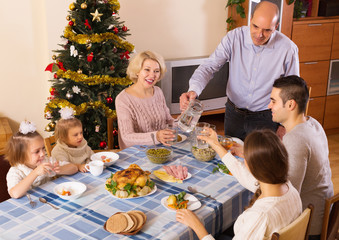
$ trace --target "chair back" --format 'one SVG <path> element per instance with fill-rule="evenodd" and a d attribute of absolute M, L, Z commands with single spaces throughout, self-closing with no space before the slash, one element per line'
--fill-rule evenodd
<path fill-rule="evenodd" d="M 297 240 L 308 240 L 309 224 L 310 222 L 312 217 L 313 209 L 314 208 L 312 204 L 309 204 L 307 208 L 302 212 L 300 216 L 287 226 L 283 228 L 277 232 L 274 232 L 271 238 L 271 240 L 292 240 L 290 239 Z"/>
<path fill-rule="evenodd" d="M 321 236 L 321 240 L 333 240 L 339 237 L 338 235 L 339 229 L 339 193 L 330 198 L 326 199 L 325 204 L 324 214 L 322 231 Z"/>
<path fill-rule="evenodd" d="M 306 117 L 308 114 L 309 104 L 310 100 L 314 100 L 312 99 L 311 98 L 311 88 L 312 90 L 311 86 L 308 87 L 309 95 L 309 99 L 306 106 L 305 115 Z"/>
<path fill-rule="evenodd" d="M 51 152 L 54 147 L 56 143 L 55 136 L 50 136 L 52 137 L 45 138 L 44 141 L 45 147 L 48 157 L 51 157 Z"/>

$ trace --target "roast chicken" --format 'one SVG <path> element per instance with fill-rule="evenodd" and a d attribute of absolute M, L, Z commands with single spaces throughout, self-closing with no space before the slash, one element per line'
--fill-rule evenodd
<path fill-rule="evenodd" d="M 147 180 L 150 180 L 150 176 L 149 178 L 150 172 L 148 171 L 144 171 L 136 164 L 131 164 L 127 169 L 116 172 L 113 176 L 113 181 L 117 183 L 117 188 L 119 189 L 123 189 L 128 183 L 132 185 L 138 186 L 142 188 L 146 185 Z"/>

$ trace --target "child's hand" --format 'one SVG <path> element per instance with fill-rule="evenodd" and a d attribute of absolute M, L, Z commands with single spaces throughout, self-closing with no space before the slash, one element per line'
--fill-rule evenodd
<path fill-rule="evenodd" d="M 77 166 L 79 171 L 84 173 L 88 171 L 87 170 L 85 167 L 86 164 L 78 164 Z"/>
<path fill-rule="evenodd" d="M 53 166 L 53 171 L 55 171 L 58 175 L 60 172 L 60 166 L 58 161 L 56 161 Z"/>
<path fill-rule="evenodd" d="M 33 170 L 38 176 L 42 176 L 52 172 L 53 170 L 53 168 L 50 163 L 42 162 L 44 163 L 42 163 Z"/>

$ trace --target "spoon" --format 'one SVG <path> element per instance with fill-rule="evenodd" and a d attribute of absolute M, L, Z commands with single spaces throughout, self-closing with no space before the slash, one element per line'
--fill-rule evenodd
<path fill-rule="evenodd" d="M 209 195 L 205 194 L 201 192 L 198 192 L 197 190 L 190 186 L 188 186 L 188 190 L 192 193 L 195 194 L 193 193 L 198 193 L 204 195 L 204 196 L 212 199 L 216 201 L 217 200 Z"/>
<path fill-rule="evenodd" d="M 155 142 L 155 138 L 154 133 L 151 133 L 151 135 L 155 149 L 157 149 Z"/>
<path fill-rule="evenodd" d="M 59 207 L 56 206 L 48 202 L 47 201 L 45 198 L 40 197 L 39 200 L 40 202 L 49 204 L 50 206 L 57 210 L 59 210 Z"/>

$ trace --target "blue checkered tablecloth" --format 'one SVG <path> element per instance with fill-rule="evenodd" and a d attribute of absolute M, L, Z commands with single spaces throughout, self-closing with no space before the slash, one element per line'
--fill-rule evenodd
<path fill-rule="evenodd" d="M 189 228 L 175 220 L 175 212 L 169 211 L 160 204 L 161 198 L 187 190 L 187 186 L 192 186 L 201 191 L 214 197 L 217 201 L 207 198 L 201 201 L 203 206 L 194 211 L 206 226 L 208 232 L 215 235 L 229 227 L 236 219 L 248 203 L 251 193 L 242 187 L 235 178 L 219 172 L 212 174 L 213 169 L 220 161 L 220 157 L 208 162 L 200 162 L 195 159 L 189 150 L 189 143 L 187 142 L 173 146 L 173 159 L 165 165 L 180 164 L 188 167 L 188 170 L 193 176 L 182 184 L 176 183 L 167 183 L 152 177 L 157 187 L 157 191 L 153 194 L 142 198 L 132 199 L 116 199 L 105 190 L 105 181 L 112 173 L 126 168 L 132 163 L 138 164 L 143 170 L 154 171 L 163 166 L 151 163 L 147 159 L 144 146 L 134 146 L 119 152 L 120 159 L 112 166 L 106 168 L 101 176 L 95 177 L 89 173 L 80 173 L 70 176 L 64 176 L 43 185 L 30 191 L 32 199 L 38 203 L 36 207 L 32 209 L 27 198 L 11 199 L 0 203 L 0 239 L 86 239 L 198 239 L 194 232 Z M 141 210 L 147 215 L 147 222 L 139 233 L 133 236 L 127 236 L 106 232 L 103 228 L 105 221 L 116 212 L 124 212 L 132 210 Z M 68 181 L 78 181 L 86 184 L 87 190 L 80 198 L 70 201 L 63 200 L 53 193 L 53 188 L 59 184 Z M 61 208 L 55 211 L 51 206 L 38 202 L 38 197 L 43 197 Z M 198 194 L 194 194 L 198 198 L 203 198 Z"/>

